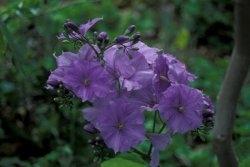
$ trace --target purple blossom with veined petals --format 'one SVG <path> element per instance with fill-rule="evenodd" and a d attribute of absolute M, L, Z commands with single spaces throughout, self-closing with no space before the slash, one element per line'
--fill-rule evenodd
<path fill-rule="evenodd" d="M 61 83 L 64 77 L 66 68 L 71 66 L 74 61 L 89 60 L 94 60 L 96 55 L 93 49 L 87 44 L 84 44 L 80 49 L 78 53 L 67 52 L 63 52 L 60 56 L 56 57 L 57 67 L 54 71 L 52 71 L 47 81 L 47 84 L 53 86 L 55 86 Z"/>
<path fill-rule="evenodd" d="M 139 89 L 141 88 L 144 81 L 148 79 L 148 78 L 152 78 L 153 74 L 152 70 L 149 67 L 144 56 L 136 50 L 130 47 L 116 46 L 114 46 L 110 48 L 104 53 L 104 59 L 109 69 L 110 73 L 112 73 L 114 77 L 119 79 L 120 84 L 124 87 L 129 91 Z"/>
<path fill-rule="evenodd" d="M 96 18 L 91 20 L 90 20 L 86 23 L 80 25 L 79 27 L 79 31 L 82 36 L 83 36 L 88 32 L 91 27 L 92 27 L 98 22 L 104 19 L 102 18 Z"/>
<path fill-rule="evenodd" d="M 60 56 L 56 57 L 57 66 L 60 67 L 64 67 L 69 66 L 71 65 L 73 61 L 77 60 L 79 57 L 79 55 L 71 52 L 63 52 Z"/>
<path fill-rule="evenodd" d="M 70 67 L 66 68 L 65 69 L 65 74 L 63 79 L 62 80 L 63 84 L 69 89 L 78 97 L 82 99 L 84 101 L 88 100 L 90 101 L 95 99 L 96 98 L 105 97 L 110 91 L 112 81 L 109 75 L 102 66 L 98 62 L 94 62 L 83 60 L 77 60 L 72 63 Z"/>
<path fill-rule="evenodd" d="M 169 69 L 168 65 L 169 65 L 167 61 L 166 57 L 164 57 L 160 52 L 159 54 L 156 60 L 155 59 L 154 70 L 155 76 L 153 80 L 154 87 L 158 95 L 159 95 L 169 87 L 171 82 L 169 79 L 168 75 Z"/>
<path fill-rule="evenodd" d="M 143 83 L 143 87 L 141 89 L 135 90 L 131 92 L 129 97 L 137 100 L 141 102 L 141 104 L 145 109 L 151 111 L 149 110 L 155 109 L 159 102 L 159 99 L 157 95 L 153 86 L 152 78 L 148 80 L 147 80 Z"/>
<path fill-rule="evenodd" d="M 171 82 L 181 84 L 186 84 L 186 85 L 190 82 L 196 79 L 196 76 L 188 72 L 186 68 L 185 64 L 184 64 L 171 55 L 169 54 L 163 54 L 163 56 L 167 59 L 169 66 L 169 68 L 168 77 Z"/>
<path fill-rule="evenodd" d="M 185 133 L 191 130 L 193 130 L 197 128 L 201 125 L 202 121 L 202 111 L 204 107 L 202 93 L 198 90 L 194 89 L 182 84 L 177 84 L 171 86 L 164 92 L 159 104 L 159 109 L 162 119 L 165 120 L 168 125 L 170 130 L 174 133 Z"/>
<path fill-rule="evenodd" d="M 48 78 L 47 83 L 48 85 L 53 87 L 59 85 L 64 75 L 64 73 L 63 68 L 58 68 L 56 69 L 50 73 L 50 74 Z"/>
<path fill-rule="evenodd" d="M 78 59 L 78 55 L 74 53 L 70 52 L 63 52 L 60 56 L 56 57 L 57 65 L 58 67 L 53 71 L 51 73 L 47 81 L 47 84 L 53 86 L 55 86 L 61 83 L 63 78 L 65 74 L 65 67 L 70 66 L 73 61 L 77 59 Z"/>
<path fill-rule="evenodd" d="M 108 105 L 104 105 L 103 107 L 99 107 L 98 110 L 100 110 L 96 120 L 97 129 L 99 130 L 102 137 L 107 146 L 112 149 L 116 152 L 122 152 L 127 151 L 136 146 L 143 140 L 145 136 L 144 123 L 144 118 L 143 113 L 138 105 L 132 101 L 130 101 L 126 98 L 117 98 L 116 100 L 110 101 Z"/>
<path fill-rule="evenodd" d="M 133 46 L 139 48 L 139 52 L 144 55 L 145 58 L 148 64 L 153 64 L 158 56 L 157 52 L 161 51 L 159 49 L 147 46 L 146 44 L 140 41 L 138 42 Z"/>
<path fill-rule="evenodd" d="M 96 54 L 92 47 L 88 44 L 86 44 L 82 46 L 79 50 L 78 54 L 79 58 L 85 60 L 92 61 L 96 59 Z M 96 50 L 98 51 L 98 48 L 94 45 L 92 45 L 95 49 Z"/>

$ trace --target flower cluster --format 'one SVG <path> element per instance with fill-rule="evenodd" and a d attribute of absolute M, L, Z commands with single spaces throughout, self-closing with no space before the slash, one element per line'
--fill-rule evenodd
<path fill-rule="evenodd" d="M 199 90 L 189 86 L 189 83 L 197 78 L 187 70 L 186 66 L 172 55 L 148 46 L 140 40 L 140 33 L 135 32 L 135 25 L 130 26 L 122 35 L 120 35 L 110 42 L 107 32 L 94 33 L 94 39 L 87 38 L 87 32 L 98 22 L 103 19 L 97 18 L 79 26 L 69 21 L 64 24 L 66 32 L 60 35 L 58 39 L 64 39 L 81 42 L 82 46 L 77 53 L 68 52 L 64 52 L 56 58 L 57 64 L 57 68 L 51 72 L 47 82 L 48 85 L 55 87 L 60 84 L 71 92 L 83 102 L 90 101 L 92 107 L 86 108 L 83 111 L 84 118 L 89 122 L 83 128 L 90 133 L 98 133 L 108 148 L 112 148 L 115 153 L 128 151 L 134 149 L 140 143 L 145 140 L 149 141 L 152 144 L 148 152 L 151 157 L 150 167 L 157 167 L 159 163 L 159 151 L 167 147 L 171 141 L 171 137 L 175 134 L 183 134 L 195 130 L 205 123 L 213 117 L 213 107 L 208 97 Z M 155 116 L 153 119 L 154 125 L 151 131 L 145 128 L 145 112 L 152 112 Z M 162 129 L 157 130 L 156 125 L 162 124 Z"/>

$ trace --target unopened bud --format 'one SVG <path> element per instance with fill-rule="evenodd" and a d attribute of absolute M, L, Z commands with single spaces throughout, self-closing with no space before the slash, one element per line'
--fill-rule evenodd
<path fill-rule="evenodd" d="M 125 43 L 129 41 L 129 37 L 124 35 L 119 35 L 121 36 L 118 36 L 115 40 L 116 43 L 121 44 Z"/>
<path fill-rule="evenodd" d="M 108 37 L 107 33 L 105 32 L 100 32 L 97 37 L 98 41 L 105 41 Z"/>
<path fill-rule="evenodd" d="M 67 31 L 72 32 L 70 31 L 78 32 L 79 30 L 78 26 L 74 23 L 70 21 L 66 21 L 68 22 L 64 23 L 64 27 Z"/>
<path fill-rule="evenodd" d="M 132 36 L 132 40 L 133 44 L 134 44 L 140 41 L 141 35 L 138 31 L 137 33 L 136 33 Z"/>
<path fill-rule="evenodd" d="M 90 123 L 89 123 L 85 125 L 83 129 L 87 132 L 93 134 L 97 132 L 97 131 L 94 126 Z"/>
<path fill-rule="evenodd" d="M 124 34 L 127 35 L 131 34 L 136 30 L 136 26 L 134 25 L 132 25 L 128 27 Z"/>

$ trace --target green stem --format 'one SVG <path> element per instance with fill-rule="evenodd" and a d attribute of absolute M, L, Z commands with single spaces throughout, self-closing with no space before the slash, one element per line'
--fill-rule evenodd
<path fill-rule="evenodd" d="M 166 124 L 165 123 L 161 118 L 159 110 L 157 110 L 157 112 L 159 119 L 160 120 L 162 124 Z"/>
<path fill-rule="evenodd" d="M 161 128 L 158 133 L 160 134 L 165 128 L 166 127 L 166 123 L 163 123 L 162 127 Z"/>
<path fill-rule="evenodd" d="M 155 111 L 154 114 L 154 120 L 152 130 L 153 134 L 155 131 L 156 123 L 157 115 L 157 111 Z"/>
<path fill-rule="evenodd" d="M 156 123 L 157 115 L 157 111 L 154 111 L 154 120 L 152 129 L 152 133 L 156 132 L 155 131 Z M 151 142 L 150 145 L 147 155 L 149 156 L 152 150 L 153 145 L 152 144 Z"/>
<path fill-rule="evenodd" d="M 82 42 L 85 42 L 93 49 L 99 59 L 99 54 L 92 44 L 90 42 L 86 37 L 82 36 L 82 37 L 84 41 Z"/>

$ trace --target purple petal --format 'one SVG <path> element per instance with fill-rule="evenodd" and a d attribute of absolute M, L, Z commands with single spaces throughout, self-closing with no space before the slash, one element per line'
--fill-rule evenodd
<path fill-rule="evenodd" d="M 139 41 L 139 42 L 134 45 L 134 47 L 135 47 L 139 48 L 139 52 L 144 55 L 145 59 L 146 59 L 148 64 L 153 64 L 158 55 L 157 56 L 157 52 L 160 50 L 156 48 L 152 48 L 148 46 L 144 43 Z"/>
<path fill-rule="evenodd" d="M 70 52 L 63 52 L 61 55 L 56 58 L 57 64 L 57 66 L 67 66 L 71 65 L 71 63 L 75 60 L 79 58 L 77 54 Z"/>
<path fill-rule="evenodd" d="M 148 134 L 147 136 L 152 143 L 155 148 L 159 150 L 163 150 L 167 147 L 166 146 L 170 144 L 171 140 L 170 134 L 168 133 L 161 134 L 151 133 L 152 134 Z"/>
<path fill-rule="evenodd" d="M 158 149 L 154 148 L 153 148 L 150 157 L 151 155 L 150 167 L 158 167 L 159 165 L 160 158 L 159 151 Z"/>
<path fill-rule="evenodd" d="M 80 25 L 79 30 L 80 34 L 84 36 L 89 30 L 91 27 L 92 27 L 98 22 L 104 19 L 102 18 L 97 18 L 90 20 L 86 23 Z"/>
<path fill-rule="evenodd" d="M 202 94 L 199 90 L 191 88 L 185 85 L 179 84 L 181 85 L 177 84 L 171 86 L 163 93 L 164 95 L 161 99 L 158 107 L 162 118 L 164 120 L 168 123 L 170 130 L 177 133 L 185 133 L 191 130 L 193 130 L 197 128 L 201 125 L 202 121 L 202 112 L 204 107 L 203 101 Z"/>

